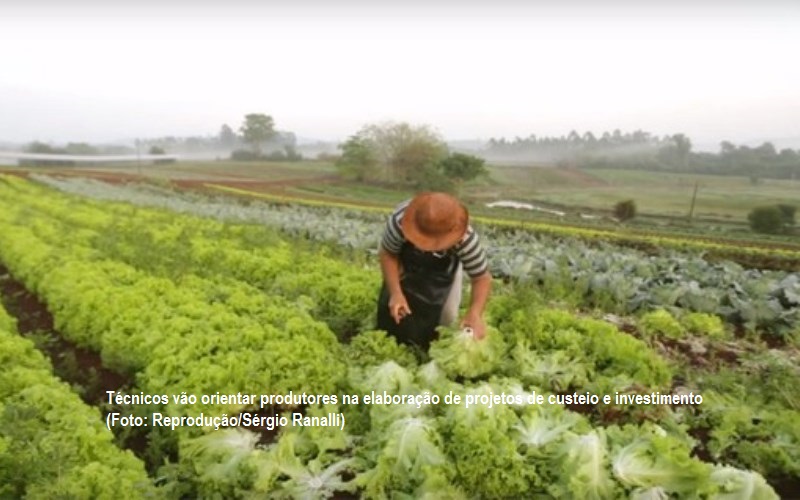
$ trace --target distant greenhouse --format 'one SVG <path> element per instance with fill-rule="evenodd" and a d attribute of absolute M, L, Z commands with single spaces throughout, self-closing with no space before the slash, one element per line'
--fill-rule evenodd
<path fill-rule="evenodd" d="M 156 155 L 152 154 L 130 155 L 84 155 L 8 152 L 0 151 L 0 164 L 5 164 L 15 161 L 20 166 L 70 166 L 109 165 L 116 164 L 121 165 L 154 164 L 173 163 L 178 160 L 178 155 Z"/>

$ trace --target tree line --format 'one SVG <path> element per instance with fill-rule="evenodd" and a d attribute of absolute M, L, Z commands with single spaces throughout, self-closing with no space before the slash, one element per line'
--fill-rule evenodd
<path fill-rule="evenodd" d="M 692 151 L 692 141 L 684 134 L 657 136 L 641 130 L 624 133 L 619 130 L 604 133 L 598 137 L 590 132 L 580 134 L 573 130 L 568 135 L 559 137 L 539 137 L 532 135 L 526 138 L 518 137 L 512 140 L 492 138 L 487 143 L 482 155 L 491 161 L 530 161 L 582 168 L 614 168 L 745 176 L 749 176 L 754 180 L 761 178 L 800 178 L 800 151 L 787 148 L 778 151 L 772 143 L 766 142 L 757 147 L 738 145 L 723 140 L 717 153 Z"/>
<path fill-rule="evenodd" d="M 695 152 L 690 138 L 681 133 L 659 136 L 640 130 L 625 132 L 617 130 L 596 135 L 591 132 L 578 133 L 575 129 L 565 136 L 554 137 L 533 135 L 511 139 L 491 138 L 482 150 L 470 152 L 492 163 L 517 162 L 550 164 L 565 167 L 634 169 L 673 172 L 749 176 L 754 183 L 763 178 L 800 179 L 800 150 L 784 149 L 778 151 L 770 141 L 754 147 L 723 141 L 717 153 Z M 479 171 L 473 158 L 468 162 L 462 157 L 457 168 L 439 162 L 449 154 L 447 143 L 429 126 L 404 123 L 367 124 L 338 146 L 342 153 L 338 164 L 342 173 L 358 180 L 387 182 L 406 185 L 443 186 L 457 185 L 477 175 L 470 170 Z M 135 148 L 123 146 L 93 146 L 86 143 L 70 143 L 63 147 L 56 147 L 39 142 L 30 143 L 25 150 L 37 153 L 92 154 L 226 152 L 232 159 L 245 161 L 266 160 L 290 161 L 302 159 L 294 133 L 277 129 L 273 116 L 263 113 L 250 113 L 245 115 L 238 129 L 224 123 L 216 135 L 183 137 L 169 136 L 140 140 Z"/>
<path fill-rule="evenodd" d="M 277 130 L 273 116 L 263 113 L 250 113 L 245 115 L 241 124 L 235 131 L 227 122 L 221 126 L 219 131 L 215 136 L 182 138 L 172 137 L 164 137 L 142 141 L 149 146 L 157 146 L 173 152 L 201 152 L 205 151 L 222 152 L 230 152 L 231 159 L 242 161 L 296 161 L 303 158 L 297 151 L 297 140 L 294 132 Z"/>
<path fill-rule="evenodd" d="M 229 152 L 234 160 L 298 160 L 303 157 L 296 150 L 296 136 L 292 132 L 277 130 L 272 116 L 262 113 L 250 113 L 245 116 L 239 128 L 235 131 L 229 124 L 223 124 L 216 135 L 179 137 L 175 136 L 166 136 L 153 138 L 137 139 L 134 147 L 122 145 L 94 145 L 83 142 L 71 142 L 64 146 L 54 146 L 37 140 L 25 146 L 24 150 L 29 153 L 50 154 L 85 155 L 129 154 L 144 153 L 155 154 L 178 153 Z"/>
<path fill-rule="evenodd" d="M 97 146 L 82 142 L 72 142 L 68 143 L 64 146 L 55 146 L 38 141 L 33 141 L 24 147 L 24 152 L 39 154 L 83 155 L 89 156 L 96 155 L 104 155 L 129 154 L 136 151 L 129 147 L 112 145 L 104 146 Z"/>

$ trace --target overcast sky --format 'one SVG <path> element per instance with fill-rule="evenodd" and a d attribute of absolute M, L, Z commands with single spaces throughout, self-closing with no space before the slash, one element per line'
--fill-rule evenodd
<path fill-rule="evenodd" d="M 697 144 L 772 139 L 780 147 L 782 139 L 800 136 L 800 1 L 716 2 L 524 2 L 520 1 L 454 2 L 312 2 L 308 1 L 130 2 L 43 2 L 4 1 L 0 7 L 0 141 L 107 141 L 140 137 L 216 134 L 224 122 L 238 129 L 245 112 L 271 113 L 278 127 L 307 138 L 344 139 L 366 123 L 390 120 L 432 125 L 448 139 L 557 135 L 577 131 L 632 130 L 639 128 L 658 134 L 684 132 Z"/>

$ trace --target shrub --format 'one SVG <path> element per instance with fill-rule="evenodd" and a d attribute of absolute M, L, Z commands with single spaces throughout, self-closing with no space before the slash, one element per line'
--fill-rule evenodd
<path fill-rule="evenodd" d="M 236 161 L 257 161 L 261 159 L 261 155 L 253 151 L 249 150 L 241 149 L 236 149 L 231 154 L 231 160 Z"/>
<path fill-rule="evenodd" d="M 632 219 L 636 216 L 636 205 L 634 200 L 625 200 L 617 203 L 614 207 L 614 214 L 616 218 L 620 221 L 626 221 Z"/>
<path fill-rule="evenodd" d="M 303 159 L 303 156 L 296 151 L 297 150 L 290 146 L 285 146 L 283 150 L 276 150 L 266 154 L 258 153 L 251 150 L 241 149 L 234 150 L 231 155 L 231 160 L 236 161 L 245 161 L 249 162 L 254 161 L 273 161 L 277 162 L 290 161 L 299 161 Z"/>
<path fill-rule="evenodd" d="M 439 191 L 456 194 L 456 184 L 447 176 L 437 168 L 431 166 L 421 171 L 414 184 L 416 189 L 427 191 Z"/>
<path fill-rule="evenodd" d="M 788 216 L 785 211 L 775 204 L 768 206 L 762 206 L 754 208 L 748 215 L 748 219 L 751 229 L 755 232 L 769 234 L 777 234 L 782 232 L 786 229 Z M 793 211 L 790 218 L 793 219 Z"/>

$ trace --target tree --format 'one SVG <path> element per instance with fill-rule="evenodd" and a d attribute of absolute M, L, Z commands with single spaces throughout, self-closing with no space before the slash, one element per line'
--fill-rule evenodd
<path fill-rule="evenodd" d="M 476 156 L 460 153 L 451 153 L 450 155 L 439 161 L 438 166 L 439 169 L 445 177 L 453 180 L 455 184 L 457 193 L 460 194 L 464 182 L 474 179 L 482 175 L 489 174 L 485 166 L 485 160 Z"/>
<path fill-rule="evenodd" d="M 683 134 L 676 134 L 672 136 L 676 149 L 677 159 L 680 167 L 684 170 L 688 170 L 689 164 L 689 160 L 692 146 L 689 138 Z"/>
<path fill-rule="evenodd" d="M 691 155 L 691 140 L 683 134 L 676 134 L 665 139 L 665 144 L 658 150 L 658 159 L 668 166 L 684 172 L 689 169 L 689 162 Z"/>
<path fill-rule="evenodd" d="M 342 151 L 342 156 L 336 161 L 336 166 L 342 175 L 360 182 L 364 181 L 371 180 L 377 177 L 378 169 L 378 161 L 374 145 L 364 138 L 357 135 L 353 135 L 344 143 L 338 146 Z"/>
<path fill-rule="evenodd" d="M 221 147 L 232 150 L 236 146 L 237 135 L 229 125 L 223 124 L 221 128 L 218 136 Z"/>
<path fill-rule="evenodd" d="M 418 186 L 421 180 L 428 174 L 431 169 L 435 169 L 437 162 L 447 154 L 447 146 L 437 133 L 427 126 L 413 126 L 407 123 L 391 123 L 373 124 L 363 127 L 355 136 L 365 144 L 369 146 L 377 163 L 378 169 L 385 179 L 398 183 L 410 186 Z"/>
<path fill-rule="evenodd" d="M 720 144 L 720 154 L 723 155 L 729 155 L 733 153 L 735 153 L 736 149 L 735 145 L 729 141 L 722 141 Z"/>
<path fill-rule="evenodd" d="M 578 144 L 582 141 L 581 137 L 575 129 L 571 130 L 567 138 L 567 141 L 574 144 Z"/>
<path fill-rule="evenodd" d="M 69 154 L 80 155 L 96 155 L 100 152 L 93 146 L 87 143 L 68 143 L 64 150 Z"/>
<path fill-rule="evenodd" d="M 268 115 L 259 113 L 252 113 L 246 115 L 240 130 L 244 142 L 250 145 L 256 154 L 260 154 L 261 150 L 261 145 L 275 136 L 276 132 L 274 128 L 274 122 L 272 117 Z"/>
<path fill-rule="evenodd" d="M 438 168 L 433 167 L 423 170 L 421 174 L 414 180 L 413 187 L 418 190 L 446 192 L 455 194 L 457 183 L 452 179 L 448 177 Z"/>
<path fill-rule="evenodd" d="M 35 141 L 25 146 L 25 151 L 29 153 L 42 154 L 54 154 L 61 153 L 64 151 L 59 151 L 48 144 L 37 141 Z"/>
<path fill-rule="evenodd" d="M 767 160 L 768 161 L 772 159 L 777 156 L 777 152 L 774 145 L 770 142 L 764 142 L 760 147 L 755 148 L 755 152 L 761 156 L 763 160 Z"/>
<path fill-rule="evenodd" d="M 438 162 L 447 151 L 445 144 L 428 136 L 424 133 L 414 132 L 402 142 L 397 144 L 390 165 L 396 179 L 403 183 L 420 187 L 420 180 L 428 172 L 435 169 Z"/>
<path fill-rule="evenodd" d="M 795 225 L 795 221 L 796 207 L 792 205 L 784 204 L 778 204 L 777 207 L 781 213 L 783 222 L 785 226 L 790 227 Z"/>
<path fill-rule="evenodd" d="M 284 145 L 284 153 L 287 161 L 300 161 L 303 159 L 303 155 L 297 151 L 295 144 L 293 142 Z"/>
<path fill-rule="evenodd" d="M 164 155 L 166 154 L 165 150 L 161 147 L 157 146 L 154 145 L 149 148 L 149 150 L 148 154 L 153 155 Z"/>

